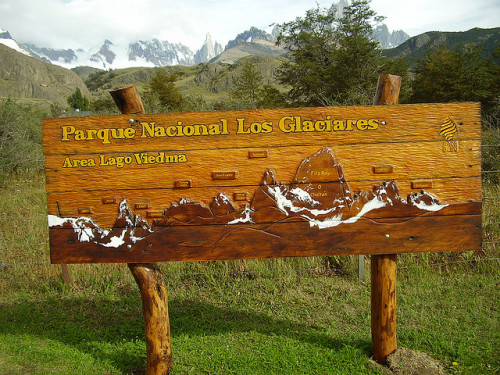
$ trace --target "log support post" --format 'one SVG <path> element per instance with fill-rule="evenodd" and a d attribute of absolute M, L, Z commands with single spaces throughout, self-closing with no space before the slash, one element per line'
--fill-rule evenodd
<path fill-rule="evenodd" d="M 371 259 L 371 323 L 372 347 L 374 359 L 379 363 L 385 364 L 387 356 L 397 349 L 396 324 L 396 309 L 397 305 L 396 296 L 396 288 L 397 254 L 391 254 L 389 255 L 374 255 Z"/>
<path fill-rule="evenodd" d="M 397 271 L 397 254 L 371 255 L 371 322 L 372 344 L 373 356 L 378 363 L 385 364 L 387 356 L 397 349 L 396 324 L 396 314 L 397 304 L 396 293 Z M 398 104 L 401 82 L 401 76 L 385 74 L 379 77 L 377 89 L 374 100 L 374 105 L 394 105 Z"/>
<path fill-rule="evenodd" d="M 142 301 L 145 332 L 147 349 L 147 362 L 146 375 L 153 375 L 168 374 L 171 368 L 172 360 L 171 340 L 168 311 L 168 300 L 166 287 L 160 269 L 156 264 L 130 263 L 128 266 L 140 290 Z M 116 88 L 110 91 L 110 93 L 115 103 L 123 114 L 144 114 L 145 112 L 142 101 L 134 85 L 129 85 Z"/>
<path fill-rule="evenodd" d="M 162 277 L 161 272 L 156 264 L 148 264 L 132 263 L 128 265 L 140 289 L 142 300 L 147 353 L 147 365 L 146 374 L 151 375 L 168 374 L 171 368 L 172 358 L 171 342 L 168 309 L 167 291 Z"/>

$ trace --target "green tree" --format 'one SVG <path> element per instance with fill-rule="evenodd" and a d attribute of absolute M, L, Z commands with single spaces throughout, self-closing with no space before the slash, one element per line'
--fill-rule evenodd
<path fill-rule="evenodd" d="M 233 78 L 233 88 L 230 95 L 235 99 L 240 101 L 243 105 L 256 108 L 259 97 L 258 93 L 262 86 L 263 80 L 262 74 L 256 68 L 255 64 L 248 62 L 242 65 L 242 69 L 241 74 Z"/>
<path fill-rule="evenodd" d="M 145 86 L 145 100 L 150 112 L 161 111 L 175 111 L 181 109 L 183 102 L 182 92 L 174 85 L 178 78 L 178 74 L 170 69 L 156 68 L 152 78 Z"/>
<path fill-rule="evenodd" d="M 291 87 L 287 95 L 292 105 L 367 104 L 371 103 L 379 75 L 384 65 L 377 42 L 372 39 L 373 29 L 372 24 L 381 20 L 369 6 L 369 0 L 354 0 L 351 5 L 347 6 L 339 18 L 333 10 L 318 8 L 307 11 L 306 16 L 281 25 L 281 33 L 278 39 L 290 52 L 290 60 L 282 65 L 277 74 L 279 81 Z"/>
<path fill-rule="evenodd" d="M 47 115 L 35 107 L 25 104 L 21 104 L 12 99 L 0 100 L 0 187 L 4 184 L 8 176 L 19 171 L 34 173 L 43 169 L 42 139 L 42 135 L 40 123 L 42 118 Z"/>
<path fill-rule="evenodd" d="M 287 104 L 285 95 L 277 88 L 272 85 L 267 84 L 262 86 L 262 87 L 258 92 L 258 97 L 257 108 L 277 108 L 286 107 Z"/>
<path fill-rule="evenodd" d="M 67 98 L 68 105 L 73 109 L 77 109 L 80 110 L 85 111 L 89 110 L 90 104 L 90 100 L 82 94 L 80 89 L 76 88 L 75 92 Z"/>
<path fill-rule="evenodd" d="M 119 112 L 112 98 L 110 97 L 103 97 L 95 99 L 91 102 L 90 106 L 90 110 L 91 110 L 93 114 L 102 115 L 106 115 L 119 113 Z"/>
<path fill-rule="evenodd" d="M 494 106 L 495 99 L 499 97 L 499 67 L 482 56 L 480 47 L 470 46 L 464 46 L 452 50 L 444 48 L 433 49 L 423 58 L 418 61 L 414 70 L 414 79 L 411 85 L 412 89 L 411 102 L 442 102 L 465 101 L 480 101 L 486 110 Z"/>

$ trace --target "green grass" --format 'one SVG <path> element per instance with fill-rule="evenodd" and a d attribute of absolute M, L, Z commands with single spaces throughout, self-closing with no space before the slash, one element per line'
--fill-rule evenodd
<path fill-rule="evenodd" d="M 161 264 L 169 293 L 169 307 L 173 352 L 173 374 L 380 374 L 380 370 L 371 366 L 370 301 L 369 276 L 363 284 L 357 280 L 355 257 L 333 257 L 260 260 Z M 0 196 L 0 346 L 0 374 L 143 374 L 146 362 L 146 349 L 143 328 L 140 294 L 126 265 L 69 265 L 73 284 L 70 289 L 62 282 L 60 266 L 48 264 L 49 259 L 42 176 L 28 179 L 18 177 L 10 180 Z M 485 253 L 444 253 L 404 254 L 398 256 L 398 346 L 425 352 L 441 361 L 450 374 L 495 374 L 500 372 L 499 261 L 480 261 L 486 258 L 498 258 L 498 200 L 484 202 L 485 221 L 493 224 L 485 226 L 484 233 L 492 243 L 485 248 Z M 499 186 L 486 186 L 484 196 L 500 196 Z"/>

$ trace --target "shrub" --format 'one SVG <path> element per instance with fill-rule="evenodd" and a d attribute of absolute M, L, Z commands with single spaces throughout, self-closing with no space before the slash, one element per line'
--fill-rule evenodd
<path fill-rule="evenodd" d="M 22 171 L 28 171 L 37 172 L 43 169 L 42 141 L 41 120 L 44 114 L 38 109 L 26 104 L 19 103 L 12 99 L 8 99 L 5 101 L 0 101 L 0 185 L 5 184 L 5 180 L 11 173 Z"/>

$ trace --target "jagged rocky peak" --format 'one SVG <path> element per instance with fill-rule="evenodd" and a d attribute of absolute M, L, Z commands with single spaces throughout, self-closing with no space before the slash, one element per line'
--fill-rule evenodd
<path fill-rule="evenodd" d="M 130 45 L 129 48 L 128 61 L 141 61 L 146 62 L 155 66 L 178 65 L 194 65 L 194 54 L 189 47 L 185 46 L 180 43 L 171 43 L 167 41 L 161 41 L 157 39 L 154 39 L 150 41 L 139 41 Z"/>
<path fill-rule="evenodd" d="M 0 28 L 0 39 L 12 39 L 12 37 L 8 31 Z"/>
<path fill-rule="evenodd" d="M 344 13 L 344 8 L 348 6 L 349 6 L 349 1 L 345 0 L 341 0 L 337 3 L 333 3 L 330 8 L 329 10 L 332 14 L 333 12 L 337 18 L 339 18 L 343 17 Z"/>
<path fill-rule="evenodd" d="M 310 157 L 303 160 L 298 169 L 291 186 L 293 191 L 299 189 L 303 190 L 314 200 L 321 206 L 331 206 L 332 202 L 336 202 L 342 205 L 348 206 L 352 201 L 352 194 L 348 183 L 344 176 L 342 165 L 338 162 L 332 149 L 324 147 Z"/>
<path fill-rule="evenodd" d="M 262 30 L 255 27 L 251 27 L 250 29 L 243 32 L 237 35 L 237 37 L 233 40 L 229 41 L 225 48 L 226 51 L 231 48 L 244 43 L 248 43 L 255 42 L 261 40 L 271 42 L 275 42 L 276 39 L 270 34 Z"/>
<path fill-rule="evenodd" d="M 273 41 L 277 41 L 277 40 L 279 36 L 281 31 L 279 26 L 278 25 L 274 25 L 271 31 L 270 35 L 273 37 Z"/>
<path fill-rule="evenodd" d="M 208 32 L 206 35 L 205 41 L 201 48 L 196 52 L 195 57 L 195 64 L 197 64 L 209 61 L 223 52 L 223 47 L 217 42 L 213 42 L 210 34 Z"/>
<path fill-rule="evenodd" d="M 231 204 L 230 200 L 225 194 L 221 193 L 220 194 L 213 198 L 213 199 L 209 206 L 210 209 L 215 216 L 223 216 L 227 215 L 236 211 L 235 207 Z"/>
<path fill-rule="evenodd" d="M 110 41 L 106 39 L 102 46 L 100 47 L 99 51 L 91 56 L 91 61 L 99 62 L 103 62 L 104 65 L 109 64 L 109 65 L 113 64 L 114 61 L 116 57 L 116 53 L 112 51 L 113 43 Z"/>
<path fill-rule="evenodd" d="M 402 30 L 395 30 L 390 32 L 386 24 L 381 24 L 376 27 L 373 32 L 373 36 L 375 40 L 377 40 L 380 44 L 381 48 L 387 49 L 396 47 L 403 43 L 411 37 Z"/>
<path fill-rule="evenodd" d="M 33 56 L 33 54 L 28 50 L 30 49 L 26 47 L 17 43 L 12 37 L 10 33 L 6 30 L 0 28 L 0 44 L 2 44 L 10 48 L 22 53 L 26 55 Z"/>
<path fill-rule="evenodd" d="M 49 62 L 62 62 L 66 64 L 69 64 L 77 60 L 77 56 L 74 50 L 70 49 L 63 49 L 41 48 L 36 46 L 32 44 L 27 44 L 27 47 L 35 54 L 37 58 L 39 58 L 44 61 Z"/>

